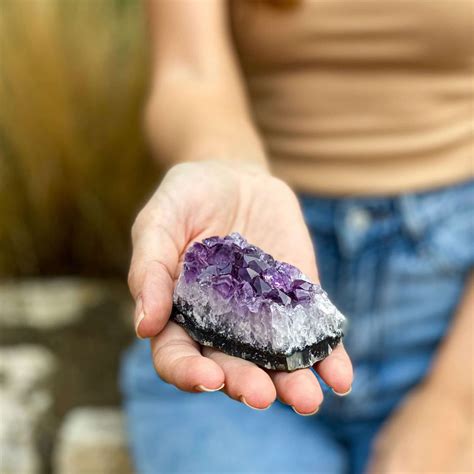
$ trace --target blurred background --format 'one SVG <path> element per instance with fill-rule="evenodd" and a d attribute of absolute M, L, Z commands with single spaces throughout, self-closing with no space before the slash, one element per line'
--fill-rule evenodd
<path fill-rule="evenodd" d="M 147 79 L 144 15 L 141 2 L 128 0 L 0 0 L 0 444 L 0 473 L 39 473 L 130 472 L 122 429 L 123 420 L 119 407 L 117 371 L 121 351 L 131 339 L 131 302 L 124 284 L 130 253 L 129 229 L 135 213 L 150 192 L 160 173 L 150 162 L 143 139 L 141 119 Z"/>
<path fill-rule="evenodd" d="M 151 161 L 144 138 L 142 120 L 148 79 L 146 24 L 142 0 L 0 0 L 0 474 L 130 474 L 132 470 L 126 444 L 123 413 L 120 407 L 118 369 L 122 352 L 133 339 L 132 302 L 125 285 L 130 255 L 130 228 L 135 215 L 150 195 L 162 172 Z M 425 125 L 424 100 L 434 97 L 448 107 L 432 117 L 435 131 L 460 109 L 462 121 L 467 93 L 439 86 L 436 73 L 432 82 L 415 81 L 420 89 L 410 89 L 413 98 L 428 85 L 429 94 L 413 104 L 414 115 L 400 130 L 400 136 L 411 144 L 411 126 Z M 430 65 L 432 50 L 417 49 L 407 62 L 410 70 L 420 54 L 428 63 L 421 63 L 422 78 L 432 66 L 436 72 L 444 71 L 445 63 Z M 343 96 L 335 113 L 321 130 L 333 130 L 333 120 L 352 110 Z M 386 112 L 401 112 L 393 123 L 403 120 L 410 108 L 394 106 L 398 97 L 390 100 Z M 390 82 L 387 90 L 406 91 L 412 84 L 410 80 L 394 85 Z M 286 7 L 299 3 L 294 0 L 268 0 L 273 7 Z M 464 54 L 463 29 L 453 46 Z M 368 112 L 368 125 L 378 104 Z M 436 41 L 433 51 L 445 51 Z M 445 15 L 441 9 L 434 22 Z M 451 66 L 458 66 L 455 54 Z M 345 78 L 334 87 L 336 93 Z M 355 18 L 355 32 L 360 29 Z"/>

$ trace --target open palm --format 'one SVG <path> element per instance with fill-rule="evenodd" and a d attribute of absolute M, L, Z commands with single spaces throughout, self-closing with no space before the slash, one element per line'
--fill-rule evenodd
<path fill-rule="evenodd" d="M 244 235 L 249 242 L 258 246 L 278 259 L 295 265 L 313 280 L 318 281 L 314 250 L 295 195 L 288 186 L 259 167 L 244 163 L 209 161 L 177 165 L 170 170 L 153 196 L 138 216 L 132 230 L 133 254 L 129 277 L 129 286 L 137 303 L 136 316 L 136 328 L 138 336 L 152 338 L 153 363 L 161 378 L 183 390 L 195 392 L 222 389 L 230 397 L 258 409 L 268 408 L 276 398 L 290 405 L 300 414 L 313 414 L 324 399 L 315 375 L 307 368 L 290 373 L 264 370 L 252 363 L 197 344 L 181 327 L 169 320 L 174 286 L 181 269 L 184 253 L 192 242 L 214 235 L 222 236 L 236 231 Z M 348 392 L 352 382 L 352 366 L 343 346 L 339 345 L 324 361 L 317 363 L 315 368 L 323 380 L 338 393 Z"/>

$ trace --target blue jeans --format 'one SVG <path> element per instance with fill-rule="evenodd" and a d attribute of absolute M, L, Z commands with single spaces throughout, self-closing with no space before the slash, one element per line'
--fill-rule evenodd
<path fill-rule="evenodd" d="M 146 341 L 137 341 L 124 356 L 121 377 L 131 447 L 137 471 L 143 474 L 168 473 L 316 473 L 331 474 L 363 472 L 369 455 L 372 441 L 381 425 L 408 392 L 421 381 L 428 371 L 437 348 L 448 328 L 463 290 L 465 279 L 474 262 L 474 232 L 473 227 L 474 181 L 439 190 L 390 198 L 345 198 L 331 199 L 302 196 L 301 202 L 316 248 L 322 284 L 349 321 L 345 345 L 354 363 L 355 375 L 352 393 L 344 398 L 337 397 L 325 386 L 325 400 L 319 413 L 312 417 L 301 417 L 278 401 L 267 411 L 257 412 L 228 399 L 221 393 L 186 394 L 161 381 L 155 373 L 151 363 L 149 345 Z"/>

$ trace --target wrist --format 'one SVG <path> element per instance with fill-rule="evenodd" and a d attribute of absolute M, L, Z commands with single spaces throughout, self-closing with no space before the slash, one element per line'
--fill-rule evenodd
<path fill-rule="evenodd" d="M 271 170 L 265 155 L 256 154 L 252 155 L 247 154 L 227 153 L 201 153 L 194 151 L 193 153 L 183 154 L 169 163 L 169 167 L 173 167 L 188 164 L 202 165 L 204 167 L 211 166 L 235 172 L 239 171 L 249 175 L 271 175 Z"/>
<path fill-rule="evenodd" d="M 260 168 L 269 169 L 265 149 L 261 139 L 255 127 L 247 117 L 218 117 L 217 114 L 211 113 L 203 116 L 190 113 L 188 117 L 180 118 L 179 123 L 170 119 L 166 121 L 157 116 L 159 108 L 149 104 L 146 111 L 145 128 L 147 138 L 155 160 L 162 165 L 171 166 L 185 162 L 220 161 L 230 161 L 236 163 L 251 163 Z"/>
<path fill-rule="evenodd" d="M 192 170 L 203 176 L 208 175 L 232 178 L 246 179 L 250 182 L 255 182 L 272 176 L 268 166 L 264 162 L 241 159 L 218 158 L 214 159 L 201 159 L 175 162 L 169 170 Z"/>
<path fill-rule="evenodd" d="M 177 158 L 175 162 L 220 162 L 226 165 L 237 166 L 245 169 L 264 170 L 269 172 L 269 164 L 263 146 L 257 138 L 237 140 L 230 136 L 223 140 L 201 140 L 191 144 L 184 148 Z"/>
<path fill-rule="evenodd" d="M 192 160 L 195 162 L 200 162 L 216 166 L 224 167 L 234 171 L 240 171 L 250 175 L 269 175 L 271 174 L 269 166 L 266 160 L 259 159 L 228 157 L 223 157 L 221 158 L 212 158 L 197 160 Z"/>

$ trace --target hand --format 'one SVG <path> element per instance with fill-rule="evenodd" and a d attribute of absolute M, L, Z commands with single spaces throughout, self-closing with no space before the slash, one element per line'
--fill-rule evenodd
<path fill-rule="evenodd" d="M 414 391 L 400 408 L 388 421 L 379 434 L 376 440 L 368 472 L 374 474 L 427 473 L 431 474 L 436 472 L 443 473 L 449 472 L 464 473 L 472 472 L 473 468 L 472 437 L 472 408 L 454 398 L 446 392 L 445 387 L 437 387 L 425 385 Z"/>
<path fill-rule="evenodd" d="M 173 287 L 181 269 L 183 255 L 191 242 L 215 235 L 223 236 L 233 231 L 239 232 L 252 242 L 279 259 L 295 265 L 313 280 L 318 280 L 313 247 L 295 195 L 287 185 L 272 176 L 262 166 L 232 161 L 186 163 L 175 166 L 167 174 L 156 192 L 138 216 L 132 230 L 133 254 L 129 278 L 129 286 L 137 304 L 135 320 L 137 334 L 141 337 L 151 337 L 154 365 L 161 378 L 183 390 L 192 392 L 222 390 L 229 396 L 254 408 L 263 409 L 271 405 L 277 396 L 301 414 L 311 414 L 317 410 L 323 399 L 322 391 L 313 373 L 308 368 L 290 373 L 264 370 L 252 363 L 197 344 L 180 326 L 168 320 L 172 305 Z M 317 371 L 326 383 L 339 393 L 348 392 L 352 382 L 352 366 L 343 346 L 339 345 L 328 358 L 317 364 Z"/>

